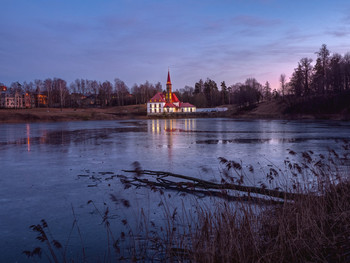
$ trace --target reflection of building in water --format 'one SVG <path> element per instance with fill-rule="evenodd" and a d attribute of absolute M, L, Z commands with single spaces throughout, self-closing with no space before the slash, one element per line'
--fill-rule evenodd
<path fill-rule="evenodd" d="M 172 159 L 174 144 L 176 147 L 176 142 L 181 139 L 181 133 L 194 131 L 196 128 L 196 119 L 153 119 L 148 121 L 148 133 L 153 135 L 153 139 L 159 143 L 156 144 L 163 148 L 167 148 L 169 161 Z"/>
<path fill-rule="evenodd" d="M 184 130 L 187 131 L 194 131 L 196 128 L 196 119 L 185 119 L 184 122 L 185 120 Z"/>
<path fill-rule="evenodd" d="M 196 130 L 196 119 L 184 119 L 180 120 L 174 119 L 162 119 L 164 120 L 157 119 L 153 119 L 148 121 L 148 132 L 154 134 L 159 134 L 163 133 L 168 134 L 172 134 L 176 132 L 181 132 L 192 131 Z"/>
<path fill-rule="evenodd" d="M 168 74 L 166 86 L 167 89 L 165 93 L 159 92 L 154 96 L 150 100 L 147 104 L 147 115 L 155 115 L 171 113 L 191 113 L 196 111 L 196 107 L 189 103 L 180 102 L 176 95 L 172 91 L 172 84 L 170 78 L 170 74 L 168 70 Z"/>
<path fill-rule="evenodd" d="M 30 151 L 30 124 L 26 124 L 27 139 L 27 147 L 29 153 Z"/>
<path fill-rule="evenodd" d="M 43 130 L 39 140 L 40 142 L 40 144 L 46 144 L 48 141 L 48 134 L 47 130 Z"/>
<path fill-rule="evenodd" d="M 159 134 L 161 133 L 161 129 L 159 121 L 159 119 L 152 119 L 151 122 L 151 126 L 148 127 L 148 131 L 152 133 L 153 134 Z"/>
<path fill-rule="evenodd" d="M 173 132 L 177 131 L 176 126 L 176 119 L 172 120 L 174 119 L 168 119 L 170 120 L 165 120 L 164 127 L 164 131 L 172 133 Z"/>

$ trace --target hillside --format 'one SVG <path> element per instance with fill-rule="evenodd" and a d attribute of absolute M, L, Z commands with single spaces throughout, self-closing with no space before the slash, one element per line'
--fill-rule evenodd
<path fill-rule="evenodd" d="M 234 117 L 240 118 L 261 119 L 323 119 L 346 120 L 350 120 L 350 98 L 344 95 L 340 96 L 330 97 L 327 98 L 323 97 L 317 97 L 297 99 L 287 99 L 283 100 L 281 99 L 269 101 L 264 101 L 249 109 L 239 109 L 233 110 L 232 115 Z"/>

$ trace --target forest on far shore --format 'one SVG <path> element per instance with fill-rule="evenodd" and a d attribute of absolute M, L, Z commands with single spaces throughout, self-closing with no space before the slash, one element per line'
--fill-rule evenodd
<path fill-rule="evenodd" d="M 260 102 L 276 99 L 282 99 L 288 102 L 291 107 L 287 110 L 293 113 L 308 111 L 319 111 L 319 107 L 326 111 L 335 111 L 347 104 L 350 91 L 350 51 L 343 55 L 330 52 L 324 43 L 316 53 L 317 58 L 314 64 L 312 59 L 307 57 L 301 58 L 289 80 L 283 72 L 279 78 L 280 87 L 272 90 L 268 80 L 263 85 L 254 78 L 249 78 L 243 83 L 228 85 L 223 80 L 219 85 L 211 79 L 200 79 L 193 87 L 189 86 L 174 91 L 181 101 L 192 103 L 198 107 L 212 107 L 223 105 L 235 104 L 240 108 L 248 108 Z M 153 84 L 147 81 L 142 84 L 135 84 L 130 88 L 120 78 L 115 78 L 113 83 L 107 80 L 103 82 L 85 79 L 77 79 L 69 84 L 61 78 L 48 78 L 44 80 L 37 79 L 33 82 L 14 82 L 7 88 L 11 92 L 26 92 L 47 95 L 47 107 L 98 107 L 121 106 L 139 104 L 144 104 L 158 92 L 164 92 L 164 88 L 160 82 Z"/>

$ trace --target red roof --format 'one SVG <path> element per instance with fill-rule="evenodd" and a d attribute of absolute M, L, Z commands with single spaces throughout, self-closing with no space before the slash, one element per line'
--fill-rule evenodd
<path fill-rule="evenodd" d="M 157 94 L 153 96 L 150 100 L 150 102 L 166 102 L 165 99 L 165 97 L 163 93 L 159 92 Z"/>
<path fill-rule="evenodd" d="M 172 93 L 172 102 L 179 102 L 179 100 L 175 94 L 176 93 Z"/>
<path fill-rule="evenodd" d="M 164 106 L 164 107 L 175 108 L 177 107 L 172 103 L 166 103 Z"/>
<path fill-rule="evenodd" d="M 183 103 L 181 101 L 179 106 L 180 108 L 191 107 L 195 107 L 195 106 L 189 103 Z"/>

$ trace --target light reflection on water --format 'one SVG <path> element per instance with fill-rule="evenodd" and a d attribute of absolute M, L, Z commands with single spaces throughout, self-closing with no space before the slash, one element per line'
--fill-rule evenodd
<path fill-rule="evenodd" d="M 217 157 L 223 157 L 234 160 L 241 160 L 244 164 L 258 167 L 255 176 L 259 177 L 259 168 L 271 163 L 282 165 L 290 150 L 300 153 L 307 150 L 311 150 L 316 153 L 326 152 L 328 147 L 339 148 L 341 140 L 350 138 L 350 122 L 302 121 L 277 121 L 217 119 L 153 119 L 149 120 L 103 121 L 55 123 L 0 124 L 0 232 L 2 239 L 0 247 L 4 248 L 3 260 L 10 262 L 26 260 L 20 251 L 30 248 L 36 237 L 28 230 L 28 226 L 38 223 L 43 217 L 61 232 L 64 240 L 64 232 L 60 228 L 69 229 L 72 222 L 71 204 L 75 207 L 77 213 L 80 218 L 81 228 L 90 229 L 92 225 L 101 223 L 86 202 L 91 199 L 102 205 L 109 202 L 109 193 L 116 193 L 134 198 L 139 207 L 144 207 L 144 200 L 148 198 L 150 207 L 156 206 L 159 202 L 155 196 L 146 197 L 149 193 L 140 189 L 123 190 L 117 179 L 106 181 L 104 174 L 110 178 L 125 169 L 129 169 L 134 161 L 138 161 L 144 169 L 167 171 L 218 180 L 219 163 Z M 85 235 L 93 237 L 91 243 L 101 241 L 93 230 L 88 230 Z M 116 210 L 117 219 L 121 219 L 122 215 L 129 216 L 128 211 Z M 254 178 L 249 180 L 256 183 L 260 178 Z"/>

